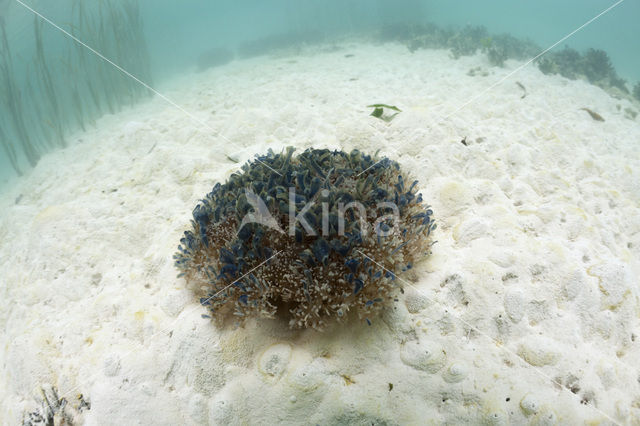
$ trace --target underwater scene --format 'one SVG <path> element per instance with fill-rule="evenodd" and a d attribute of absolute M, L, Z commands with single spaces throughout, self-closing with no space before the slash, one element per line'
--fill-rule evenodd
<path fill-rule="evenodd" d="M 507 1 L 363 0 L 176 1 L 164 0 L 0 0 L 0 425 L 424 425 L 439 424 L 552 425 L 559 424 L 640 425 L 640 61 L 640 3 L 634 0 Z"/>

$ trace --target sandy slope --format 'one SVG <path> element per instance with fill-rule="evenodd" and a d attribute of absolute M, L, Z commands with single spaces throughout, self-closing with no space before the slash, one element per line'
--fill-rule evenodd
<path fill-rule="evenodd" d="M 255 424 L 297 423 L 420 424 L 426 420 L 508 423 L 590 420 L 640 422 L 639 346 L 640 206 L 640 125 L 623 114 L 628 105 L 583 82 L 544 75 L 529 66 L 447 118 L 443 119 L 517 67 L 490 68 L 482 56 L 453 60 L 445 50 L 410 53 L 400 45 L 369 46 L 349 45 L 300 55 L 237 61 L 223 68 L 184 77 L 161 90 L 213 129 L 205 128 L 159 98 L 115 116 L 106 117 L 68 149 L 47 155 L 33 172 L 0 199 L 0 323 L 5 331 L 0 338 L 0 421 L 13 424 L 38 406 L 32 396 L 39 385 L 52 384 L 74 405 L 80 392 L 92 405 L 82 416 L 88 424 Z M 381 150 L 417 175 L 425 199 L 432 204 L 439 225 L 433 257 L 405 278 L 411 283 L 394 308 L 369 326 L 357 320 L 326 333 L 292 332 L 277 321 L 254 322 L 241 329 L 218 330 L 199 315 L 205 313 L 176 274 L 171 257 L 198 199 L 239 167 L 224 155 L 243 161 L 262 151 L 283 146 Z M 376 101 L 397 105 L 404 111 L 389 125 L 368 115 L 367 105 Z M 467 76 L 467 72 L 478 65 L 490 73 L 486 76 Z M 597 111 L 607 121 L 596 122 L 581 107 Z M 515 81 L 521 82 L 529 92 L 525 99 Z"/>

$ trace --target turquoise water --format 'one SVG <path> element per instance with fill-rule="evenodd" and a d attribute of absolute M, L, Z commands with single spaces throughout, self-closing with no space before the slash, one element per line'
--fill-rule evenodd
<path fill-rule="evenodd" d="M 460 31 L 467 26 L 484 26 L 487 32 L 477 36 L 492 42 L 492 36 L 504 33 L 535 43 L 535 47 L 523 50 L 516 58 L 522 61 L 553 45 L 610 7 L 614 7 L 557 45 L 550 53 L 569 47 L 584 52 L 591 47 L 607 53 L 618 77 L 624 80 L 629 93 L 640 78 L 640 55 L 637 45 L 640 35 L 640 2 L 629 0 L 618 2 L 596 0 L 556 2 L 550 1 L 527 2 L 493 1 L 480 3 L 469 1 L 317 1 L 301 2 L 292 0 L 224 2 L 196 1 L 179 2 L 159 0 L 91 2 L 65 1 L 52 2 L 4 0 L 0 7 L 6 35 L 2 59 L 4 66 L 0 127 L 3 146 L 0 162 L 0 178 L 5 186 L 18 174 L 28 173 L 46 153 L 65 146 L 69 135 L 90 125 L 99 117 L 140 101 L 151 95 L 140 84 L 72 40 L 61 29 L 74 34 L 81 40 L 145 83 L 160 88 L 164 82 L 191 70 L 200 62 L 201 67 L 216 65 L 220 55 L 251 56 L 301 43 L 312 44 L 354 37 L 386 42 L 380 31 L 392 40 L 410 43 L 408 39 L 421 32 L 420 25 L 431 23 L 439 28 Z M 34 25 L 38 22 L 43 43 L 40 59 L 37 54 Z M 126 13 L 136 13 L 135 28 L 128 24 Z M 399 35 L 400 28 L 412 28 L 410 35 Z M 46 23 L 35 11 L 52 21 Z M 383 33 L 391 24 L 396 29 Z M 447 48 L 446 41 L 443 46 L 420 46 Z"/>
<path fill-rule="evenodd" d="M 431 22 L 441 26 L 485 25 L 491 33 L 508 33 L 517 37 L 530 38 L 545 49 L 616 2 L 595 0 L 555 2 L 550 0 L 533 2 L 491 1 L 479 3 L 466 0 L 442 1 L 312 1 L 308 2 L 288 1 L 262 1 L 224 2 L 192 1 L 176 6 L 174 2 L 148 0 L 141 3 L 144 15 L 149 17 L 146 23 L 152 49 L 156 54 L 157 64 L 168 66 L 178 72 L 181 66 L 188 64 L 207 46 L 218 43 L 229 45 L 274 33 L 303 30 L 324 32 L 329 35 L 372 30 L 389 23 L 402 22 Z M 640 37 L 637 21 L 640 16 L 640 3 L 627 0 L 563 43 L 580 50 L 592 47 L 607 50 L 620 75 L 632 81 L 640 79 L 640 55 L 637 51 L 637 41 Z"/>

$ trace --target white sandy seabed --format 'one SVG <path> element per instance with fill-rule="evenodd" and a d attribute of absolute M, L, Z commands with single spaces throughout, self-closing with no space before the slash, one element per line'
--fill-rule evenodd
<path fill-rule="evenodd" d="M 640 424 L 640 297 L 640 125 L 625 110 L 639 108 L 584 82 L 544 75 L 531 65 L 485 92 L 519 65 L 510 61 L 505 68 L 490 67 L 483 55 L 453 60 L 447 51 L 418 51 L 412 54 L 400 45 L 344 45 L 340 48 L 240 61 L 199 74 L 187 75 L 161 90 L 211 128 L 206 128 L 158 97 L 125 112 L 104 118 L 68 148 L 48 154 L 28 176 L 12 184 L 0 201 L 0 320 L 3 330 L 0 354 L 0 424 L 16 424 L 40 406 L 38 390 L 55 388 L 68 402 L 67 412 L 86 424 L 409 424 L 474 422 L 551 424 L 581 421 Z M 207 312 L 176 275 L 172 257 L 197 201 L 254 155 L 285 146 L 354 149 L 387 154 L 416 176 L 425 199 L 433 206 L 438 226 L 433 255 L 403 278 L 410 282 L 396 304 L 370 326 L 356 319 L 326 332 L 292 331 L 276 320 L 251 321 L 243 328 L 218 329 L 200 315 Z M 370 116 L 366 105 L 378 102 L 396 105 L 403 111 L 389 124 Z M 606 121 L 594 121 L 582 107 L 597 111 Z M 79 393 L 91 408 L 77 411 Z M 469 69 L 483 68 L 472 77 Z"/>

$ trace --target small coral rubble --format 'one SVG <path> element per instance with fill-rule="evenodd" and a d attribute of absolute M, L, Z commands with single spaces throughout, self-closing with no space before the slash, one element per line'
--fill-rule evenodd
<path fill-rule="evenodd" d="M 414 262 L 427 255 L 432 244 L 428 238 L 435 226 L 431 211 L 416 191 L 417 180 L 409 184 L 408 174 L 394 161 L 364 154 L 356 150 L 350 152 L 310 149 L 294 157 L 292 147 L 279 154 L 269 153 L 246 164 L 224 184 L 218 183 L 193 211 L 192 229 L 185 233 L 174 259 L 177 267 L 201 298 L 201 303 L 210 307 L 214 318 L 224 320 L 231 312 L 241 323 L 248 317 L 285 317 L 292 328 L 323 328 L 332 319 L 343 320 L 352 309 L 368 322 L 384 306 L 394 300 L 395 289 L 401 287 L 395 275 L 411 268 Z"/>

